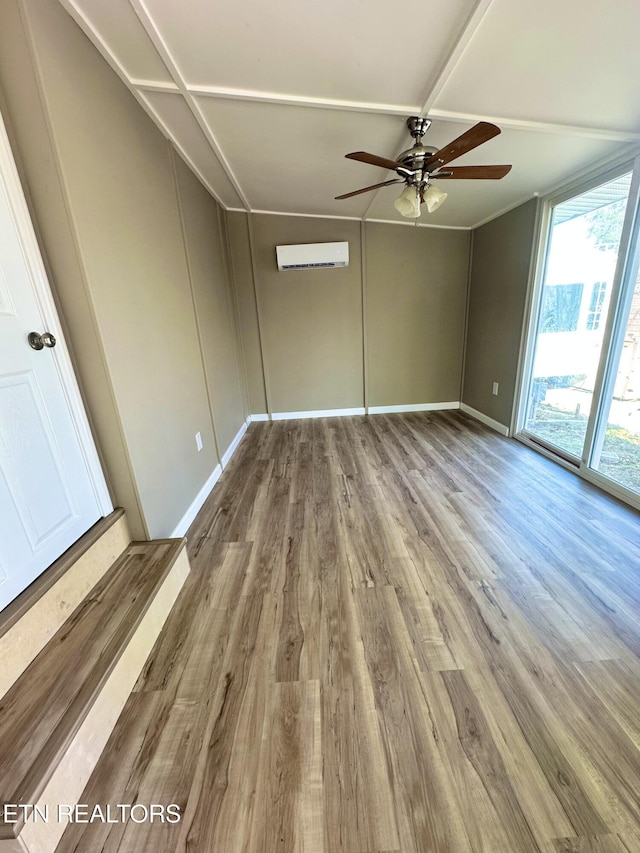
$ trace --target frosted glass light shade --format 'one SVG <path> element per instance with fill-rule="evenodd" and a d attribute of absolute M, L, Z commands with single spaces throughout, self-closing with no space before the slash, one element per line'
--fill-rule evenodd
<path fill-rule="evenodd" d="M 447 197 L 448 194 L 440 190 L 436 187 L 430 184 L 424 194 L 424 201 L 429 213 L 433 213 L 440 207 Z"/>
<path fill-rule="evenodd" d="M 420 202 L 417 187 L 408 184 L 403 190 L 398 198 L 394 202 L 395 207 L 401 215 L 407 218 L 418 218 L 420 215 Z"/>

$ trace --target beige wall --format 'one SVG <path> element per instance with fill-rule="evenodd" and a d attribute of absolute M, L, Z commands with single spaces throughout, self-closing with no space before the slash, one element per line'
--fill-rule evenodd
<path fill-rule="evenodd" d="M 265 372 L 272 412 L 284 412 L 363 407 L 363 388 L 361 278 L 359 222 L 266 215 L 255 215 L 251 217 L 261 339 L 263 347 Z M 350 265 L 343 269 L 278 272 L 275 249 L 276 244 L 349 241 L 350 247 Z"/>
<path fill-rule="evenodd" d="M 248 401 L 250 413 L 264 415 L 267 411 L 267 405 L 262 360 L 260 334 L 255 293 L 255 287 L 249 235 L 249 216 L 243 213 L 228 212 L 226 216 L 228 231 L 232 273 L 238 312 L 238 321 L 247 386 Z"/>
<path fill-rule="evenodd" d="M 229 447 L 249 413 L 244 400 L 244 386 L 231 285 L 227 264 L 224 214 L 206 190 L 180 158 L 176 156 L 175 161 L 184 231 L 196 318 L 217 443 L 221 458 Z"/>
<path fill-rule="evenodd" d="M 504 425 L 510 425 L 516 385 L 518 361 L 535 227 L 537 201 L 534 199 L 476 230 L 473 239 L 463 393 L 463 402 Z M 499 395 L 492 395 L 492 382 L 499 382 Z"/>
<path fill-rule="evenodd" d="M 174 162 L 173 150 L 109 67 L 56 0 L 21 0 L 26 32 L 13 0 L 2 3 L 0 79 L 8 121 L 57 298 L 62 310 L 77 370 L 117 503 L 124 504 L 134 535 L 156 537 L 170 535 L 218 463 L 211 409 L 215 412 L 222 448 L 243 421 L 242 394 L 224 259 L 216 206 Z M 197 314 L 202 313 L 200 327 L 210 335 L 199 344 Z M 205 445 L 201 453 L 196 450 L 195 433 L 200 431 Z M 178 180 L 185 213 L 183 234 L 178 195 Z M 207 292 L 207 277 L 212 281 L 212 293 Z"/>
<path fill-rule="evenodd" d="M 470 235 L 468 231 L 417 228 L 367 223 L 365 238 L 366 278 L 366 316 L 368 383 L 368 406 L 381 406 L 459 401 L 462 363 Z"/>
<path fill-rule="evenodd" d="M 240 310 L 240 324 L 253 414 L 267 411 L 260 356 L 263 351 L 270 411 L 277 413 L 364 407 L 365 401 L 364 340 L 367 353 L 366 390 L 368 406 L 386 406 L 457 402 L 460 394 L 470 232 L 368 223 L 363 235 L 360 222 L 287 216 L 230 214 L 230 238 Z M 277 272 L 275 245 L 337 241 L 349 241 L 351 262 L 348 269 Z M 364 243 L 364 277 L 362 250 Z"/>

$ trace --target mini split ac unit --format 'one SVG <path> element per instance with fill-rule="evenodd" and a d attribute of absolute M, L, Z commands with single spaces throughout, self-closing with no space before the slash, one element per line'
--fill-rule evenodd
<path fill-rule="evenodd" d="M 276 246 L 277 261 L 279 270 L 324 269 L 347 267 L 349 263 L 349 242 L 332 242 L 330 243 L 322 243 Z"/>

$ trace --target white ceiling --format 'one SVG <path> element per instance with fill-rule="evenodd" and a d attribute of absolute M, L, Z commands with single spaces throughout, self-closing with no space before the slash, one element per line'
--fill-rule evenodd
<path fill-rule="evenodd" d="M 426 115 L 434 121 L 423 142 L 438 149 L 480 120 L 494 121 L 503 134 L 456 161 L 455 165 L 513 163 L 512 173 L 500 181 L 459 181 L 447 183 L 448 200 L 435 214 L 424 214 L 419 224 L 471 228 L 483 222 L 640 141 L 640 60 L 637 0 L 516 0 L 406 0 L 396 8 L 387 0 L 258 0 L 244 4 L 231 0 L 59 0 L 105 56 L 210 191 L 228 209 L 404 221 L 392 205 L 400 187 L 388 188 L 336 202 L 336 195 L 394 177 L 394 173 L 343 158 L 350 151 L 365 150 L 391 159 L 412 143 L 404 124 L 409 115 Z"/>

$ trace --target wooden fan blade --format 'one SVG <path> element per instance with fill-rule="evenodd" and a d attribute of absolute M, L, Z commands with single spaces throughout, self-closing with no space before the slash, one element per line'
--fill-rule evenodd
<path fill-rule="evenodd" d="M 373 185 L 354 191 L 335 197 L 336 200 L 340 200 L 344 199 L 382 187 L 398 183 L 403 183 L 402 179 L 395 179 Z"/>
<path fill-rule="evenodd" d="M 440 178 L 445 179 L 484 179 L 497 180 L 502 178 L 510 172 L 512 167 L 511 165 L 493 165 L 489 166 L 475 166 L 449 167 L 444 170 L 442 174 L 435 173 L 430 175 L 430 179 Z"/>
<path fill-rule="evenodd" d="M 407 175 L 412 174 L 410 170 L 406 169 L 401 163 L 376 155 L 361 151 L 345 155 L 346 158 L 355 160 L 389 169 L 396 171 L 399 170 Z"/>
<path fill-rule="evenodd" d="M 447 145 L 436 152 L 425 162 L 425 170 L 441 166 L 459 157 L 501 133 L 499 127 L 487 122 L 480 122 Z"/>

